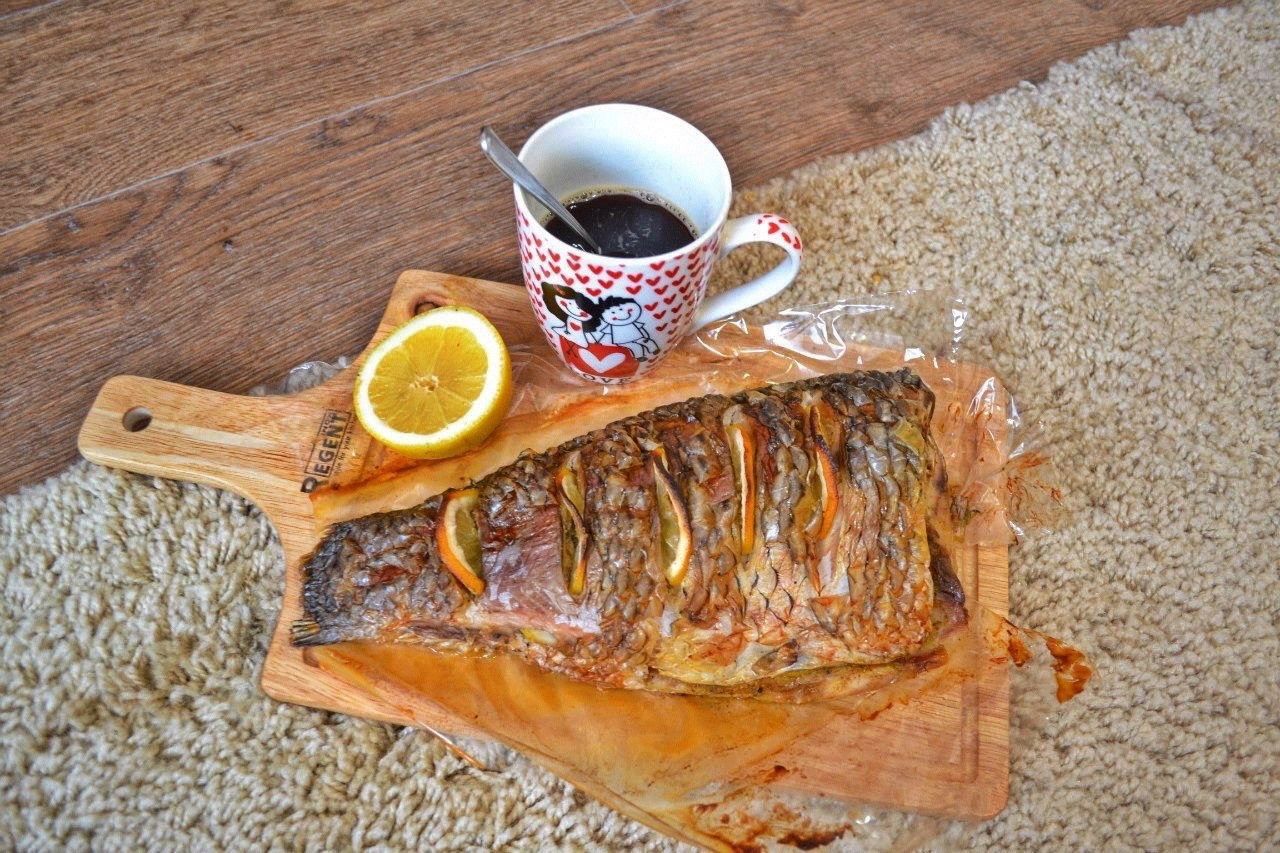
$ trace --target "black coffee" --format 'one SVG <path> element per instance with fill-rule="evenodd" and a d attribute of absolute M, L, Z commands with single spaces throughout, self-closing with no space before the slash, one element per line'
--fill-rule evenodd
<path fill-rule="evenodd" d="M 564 202 L 567 208 L 599 244 L 604 255 L 623 258 L 637 258 L 663 254 L 683 247 L 695 239 L 694 230 L 683 215 L 672 206 L 652 194 L 646 193 L 642 196 L 620 191 L 597 191 L 590 194 L 580 194 Z M 552 217 L 545 227 L 550 233 L 567 244 L 584 251 L 591 251 L 576 233 L 558 218 Z"/>

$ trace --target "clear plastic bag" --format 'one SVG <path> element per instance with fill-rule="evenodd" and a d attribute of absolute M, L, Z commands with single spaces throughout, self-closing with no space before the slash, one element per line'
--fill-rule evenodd
<path fill-rule="evenodd" d="M 540 451 L 618 418 L 665 403 L 843 371 L 912 369 L 936 395 L 932 434 L 945 460 L 948 482 L 945 497 L 961 546 L 975 556 L 957 571 L 972 596 L 982 553 L 998 553 L 1026 533 L 1052 525 L 1061 501 L 1040 432 L 991 368 L 965 361 L 972 330 L 966 305 L 947 290 L 924 290 L 789 308 L 751 323 L 737 316 L 703 329 L 669 354 L 664 364 L 647 377 L 625 385 L 603 386 L 587 383 L 567 371 L 543 343 L 511 346 L 516 391 L 507 420 L 486 446 L 455 463 L 457 475 L 477 479 L 526 450 Z M 542 730 L 504 740 L 533 754 L 549 755 L 591 777 L 605 776 L 612 795 L 703 843 L 737 845 L 830 845 L 835 849 L 901 849 L 922 844 L 944 827 L 942 822 L 913 812 L 976 813 L 983 807 L 952 790 L 913 790 L 909 760 L 879 767 L 869 759 L 863 772 L 869 803 L 822 795 L 821 774 L 763 761 L 724 762 L 718 754 L 691 752 L 702 768 L 672 773 L 658 757 L 648 764 L 624 742 L 603 735 L 588 746 L 546 724 Z M 865 747 L 873 752 L 876 737 L 900 737 L 899 702 L 929 702 L 935 719 L 954 713 L 954 737 L 949 717 L 920 736 L 919 749 L 965 761 L 973 726 L 962 722 L 977 700 L 968 686 L 1008 678 L 1008 663 L 1024 664 L 1042 645 L 1051 655 L 1056 682 L 1060 701 L 1081 688 L 1091 672 L 1080 654 L 1054 640 L 1011 626 L 1003 617 L 1005 601 L 971 597 L 969 629 L 948 648 L 949 662 L 928 678 L 904 676 L 861 697 L 767 712 L 796 738 L 821 735 L 836 717 L 866 729 Z M 440 466 L 407 466 L 374 482 L 347 484 L 312 497 L 320 516 L 332 521 L 412 505 L 442 490 Z M 546 708 L 592 708 L 595 688 L 567 682 L 549 688 L 535 676 L 502 668 L 489 671 L 488 679 L 508 679 L 511 694 L 552 693 Z M 643 726 L 686 711 L 686 697 L 616 697 L 610 708 Z M 460 688 L 455 712 L 505 719 L 509 729 L 535 729 L 549 717 L 494 704 L 472 709 Z M 331 376 L 337 366 L 307 363 L 263 392 L 293 391 Z M 716 717 L 689 713 L 686 734 L 702 725 L 712 739 Z M 401 701 L 424 686 L 400 680 L 394 687 Z M 763 778 L 778 767 L 789 780 Z M 788 741 L 768 746 L 787 755 Z M 752 717 L 749 708 L 724 714 Z M 631 771 L 620 775 L 613 770 L 621 763 Z M 475 677 L 460 668 L 457 678 Z"/>

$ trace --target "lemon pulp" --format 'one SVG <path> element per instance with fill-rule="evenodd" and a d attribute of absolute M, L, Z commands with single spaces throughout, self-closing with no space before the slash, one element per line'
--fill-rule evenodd
<path fill-rule="evenodd" d="M 372 437 L 398 451 L 414 457 L 440 458 L 466 452 L 484 441 L 498 425 L 509 406 L 511 393 L 510 359 L 500 335 L 488 320 L 473 309 L 449 306 L 426 312 L 393 331 L 369 356 L 358 375 L 354 397 L 356 416 Z"/>

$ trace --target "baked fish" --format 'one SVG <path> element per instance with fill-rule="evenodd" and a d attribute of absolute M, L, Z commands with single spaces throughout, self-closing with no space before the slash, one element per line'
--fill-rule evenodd
<path fill-rule="evenodd" d="M 798 700 L 841 692 L 937 663 L 941 640 L 965 622 L 964 596 L 946 553 L 945 471 L 929 431 L 935 398 L 918 376 L 905 370 L 836 374 L 724 396 L 712 395 L 662 407 L 621 420 L 543 453 L 528 453 L 465 489 L 453 490 L 407 510 L 378 514 L 334 525 L 304 566 L 304 618 L 292 625 L 292 643 L 307 646 L 354 640 L 421 644 L 446 652 L 512 654 L 544 669 L 609 687 Z"/>

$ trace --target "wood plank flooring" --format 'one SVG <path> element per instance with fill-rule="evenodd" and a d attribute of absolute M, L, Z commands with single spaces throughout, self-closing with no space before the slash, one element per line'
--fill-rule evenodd
<path fill-rule="evenodd" d="M 66 0 L 0 15 L 0 102 L 6 122 L 0 134 L 0 427 L 10 438 L 10 463 L 0 478 L 0 493 L 54 471 L 74 457 L 74 433 L 100 383 L 115 373 L 133 373 L 239 392 L 301 361 L 360 350 L 399 271 L 413 266 L 514 282 L 518 276 L 508 189 L 477 152 L 475 134 L 488 121 L 516 146 L 541 122 L 575 105 L 624 99 L 674 111 L 700 126 L 723 148 L 738 186 L 760 182 L 822 155 L 855 150 L 913 133 L 949 104 L 981 98 L 1139 26 L 1173 23 L 1211 4 L 1202 0 L 1053 2 L 1045 0 L 878 3 L 616 0 L 528 2 L 316 4 L 81 2 Z"/>
<path fill-rule="evenodd" d="M 0 22 L 0 55 L 23 55 L 6 79 L 7 119 L 0 131 L 0 149 L 6 152 L 0 183 L 0 228 L 9 227 L 296 126 L 301 122 L 442 80 L 496 59 L 621 22 L 631 15 L 618 0 L 530 0 L 494 4 L 491 14 L 475 15 L 472 0 L 424 3 L 413 0 L 372 0 L 355 4 L 337 0 L 297 4 L 260 4 L 233 2 L 107 0 L 38 9 L 20 21 Z"/>

